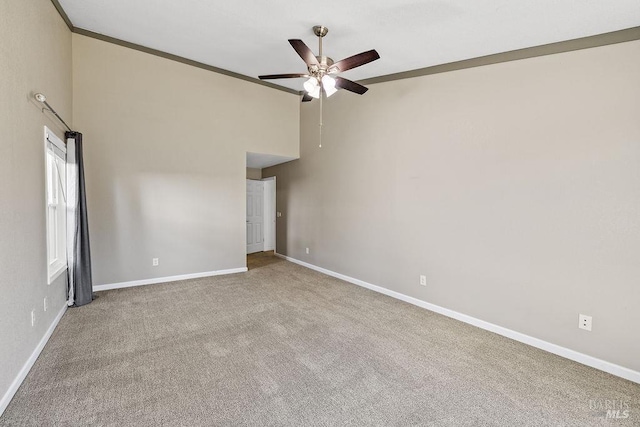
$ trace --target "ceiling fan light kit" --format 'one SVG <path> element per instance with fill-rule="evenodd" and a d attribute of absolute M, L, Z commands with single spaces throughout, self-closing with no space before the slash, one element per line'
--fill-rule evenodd
<path fill-rule="evenodd" d="M 328 97 L 329 97 L 337 91 L 335 78 L 334 78 L 327 74 L 325 74 L 322 78 L 322 86 L 327 96 Z"/>
<path fill-rule="evenodd" d="M 320 85 L 318 81 L 315 77 L 311 77 L 310 79 L 303 84 L 303 86 L 308 95 L 316 99 L 320 97 Z"/>
<path fill-rule="evenodd" d="M 321 98 L 323 92 L 328 98 L 340 89 L 344 89 L 362 95 L 369 89 L 357 83 L 339 76 L 337 74 L 379 59 L 379 54 L 374 50 L 367 51 L 335 62 L 330 57 L 323 55 L 322 39 L 328 34 L 328 27 L 318 25 L 313 27 L 313 31 L 319 40 L 319 51 L 317 57 L 301 39 L 288 39 L 290 44 L 307 65 L 307 74 L 287 74 L 265 75 L 258 76 L 262 80 L 275 79 L 298 78 L 304 77 L 309 79 L 303 85 L 305 93 L 301 101 L 306 102 L 315 99 Z"/>

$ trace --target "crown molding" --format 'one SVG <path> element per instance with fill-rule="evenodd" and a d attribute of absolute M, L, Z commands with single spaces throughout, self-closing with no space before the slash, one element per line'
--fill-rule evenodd
<path fill-rule="evenodd" d="M 617 31 L 575 39 L 495 54 L 444 64 L 408 71 L 360 80 L 359 84 L 374 84 L 435 74 L 460 70 L 470 68 L 549 55 L 603 46 L 631 41 L 640 40 L 640 26 Z"/>
<path fill-rule="evenodd" d="M 140 45 L 97 33 L 81 28 L 75 27 L 62 7 L 57 0 L 51 0 L 54 6 L 72 33 L 81 35 L 110 43 L 142 52 L 206 70 L 274 89 L 288 93 L 298 95 L 302 93 L 300 91 L 280 86 L 251 77 L 213 66 L 172 54 Z"/>
<path fill-rule="evenodd" d="M 66 24 L 70 31 L 74 32 L 74 27 L 71 21 L 66 13 L 60 4 L 58 0 L 51 0 L 52 3 L 59 14 L 63 20 Z"/>
<path fill-rule="evenodd" d="M 603 46 L 631 41 L 640 40 L 640 26 L 617 31 L 543 45 L 526 48 L 474 58 L 423 68 L 360 80 L 357 82 L 364 85 L 380 83 L 460 70 L 470 68 L 537 57 Z M 136 50 L 192 66 L 246 81 L 292 94 L 301 95 L 303 92 L 281 86 L 227 70 L 154 49 L 83 29 L 74 26 L 58 0 L 50 0 L 71 32 Z"/>
<path fill-rule="evenodd" d="M 299 91 L 292 89 L 280 86 L 251 77 L 220 68 L 161 51 L 125 41 L 77 27 L 74 27 L 74 33 L 128 48 L 181 63 L 238 79 L 257 84 L 274 89 L 293 94 L 299 95 Z"/>

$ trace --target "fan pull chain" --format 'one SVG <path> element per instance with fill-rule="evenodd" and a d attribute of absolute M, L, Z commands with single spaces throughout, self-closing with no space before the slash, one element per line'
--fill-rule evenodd
<path fill-rule="evenodd" d="M 320 96 L 320 112 L 319 131 L 319 148 L 322 148 L 322 136 L 323 116 L 323 96 L 322 91 L 321 89 Z"/>
<path fill-rule="evenodd" d="M 319 133 L 319 148 L 322 148 L 322 137 L 323 115 L 323 94 L 324 90 L 321 84 L 320 95 L 320 110 Z M 323 52 L 322 40 L 322 36 L 318 36 L 319 42 L 319 57 L 322 58 Z"/>

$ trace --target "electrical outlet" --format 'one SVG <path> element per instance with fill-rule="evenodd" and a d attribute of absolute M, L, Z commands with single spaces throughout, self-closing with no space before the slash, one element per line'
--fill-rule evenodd
<path fill-rule="evenodd" d="M 31 316 L 31 326 L 33 327 L 35 324 L 36 318 L 35 309 L 32 309 Z"/>
<path fill-rule="evenodd" d="M 157 258 L 153 258 L 152 261 L 152 265 L 154 266 L 158 266 L 159 264 L 159 259 Z"/>
<path fill-rule="evenodd" d="M 426 276 L 424 275 L 420 275 L 419 281 L 420 285 L 425 286 L 427 285 L 426 280 Z"/>
<path fill-rule="evenodd" d="M 578 327 L 585 330 L 590 331 L 592 330 L 592 317 L 587 315 L 579 314 L 579 323 Z"/>
<path fill-rule="evenodd" d="M 309 254 L 310 252 L 308 246 L 306 249 L 306 254 Z"/>
<path fill-rule="evenodd" d="M 44 297 L 43 306 L 44 311 L 46 312 L 48 307 L 48 302 L 46 297 Z"/>

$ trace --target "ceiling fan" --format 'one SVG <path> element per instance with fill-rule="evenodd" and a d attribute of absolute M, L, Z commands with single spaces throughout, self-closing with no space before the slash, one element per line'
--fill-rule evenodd
<path fill-rule="evenodd" d="M 260 80 L 295 78 L 309 78 L 304 84 L 305 93 L 302 99 L 303 102 L 310 101 L 314 98 L 320 98 L 323 91 L 328 98 L 339 89 L 344 89 L 362 95 L 369 89 L 364 86 L 339 76 L 337 74 L 368 63 L 381 58 L 376 50 L 369 50 L 335 62 L 329 57 L 323 56 L 322 45 L 322 39 L 328 32 L 328 28 L 320 25 L 313 27 L 314 34 L 319 38 L 319 55 L 315 56 L 311 50 L 301 39 L 288 39 L 290 44 L 307 65 L 308 73 L 263 75 L 259 76 Z"/>

